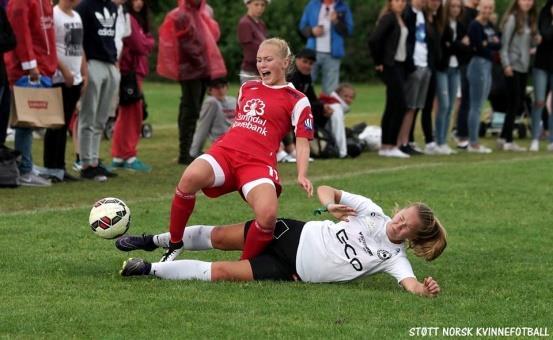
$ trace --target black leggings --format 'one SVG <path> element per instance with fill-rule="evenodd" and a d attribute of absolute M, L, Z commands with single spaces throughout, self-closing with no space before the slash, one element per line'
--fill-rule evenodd
<path fill-rule="evenodd" d="M 381 143 L 387 145 L 396 145 L 399 132 L 406 109 L 406 104 L 403 84 L 405 80 L 400 66 L 396 65 L 394 66 L 385 66 L 383 71 L 381 77 L 386 86 L 386 104 L 381 123 L 382 132 Z"/>
<path fill-rule="evenodd" d="M 508 95 L 507 98 L 507 110 L 505 120 L 501 134 L 501 138 L 505 139 L 507 143 L 511 143 L 513 140 L 513 132 L 516 116 L 521 113 L 524 109 L 523 105 L 526 94 L 526 87 L 528 75 L 527 73 L 521 73 L 514 71 L 512 77 L 505 77 L 506 81 Z"/>
<path fill-rule="evenodd" d="M 44 166 L 49 169 L 65 169 L 65 156 L 67 140 L 67 131 L 68 125 L 75 110 L 79 98 L 80 100 L 82 84 L 71 86 L 59 85 L 62 89 L 63 105 L 65 124 L 63 127 L 55 129 L 47 129 L 44 138 L 44 149 L 43 156 Z"/>

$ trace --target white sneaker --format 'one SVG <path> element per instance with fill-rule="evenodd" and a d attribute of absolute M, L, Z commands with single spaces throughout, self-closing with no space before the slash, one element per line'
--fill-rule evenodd
<path fill-rule="evenodd" d="M 458 152 L 450 148 L 448 144 L 444 144 L 443 146 L 442 144 L 442 149 L 443 149 L 450 155 L 455 154 L 459 153 Z"/>
<path fill-rule="evenodd" d="M 457 148 L 459 149 L 466 150 L 468 147 L 469 143 L 466 139 L 465 141 L 458 141 L 457 144 Z"/>
<path fill-rule="evenodd" d="M 440 154 L 438 149 L 438 145 L 434 142 L 430 142 L 432 143 L 428 143 L 425 145 L 424 154 L 431 155 L 433 155 Z"/>
<path fill-rule="evenodd" d="M 474 147 L 469 144 L 468 147 L 468 152 L 473 153 L 488 154 L 492 153 L 492 150 L 482 145 L 480 145 L 476 147 Z"/>
<path fill-rule="evenodd" d="M 47 187 L 51 186 L 51 181 L 39 176 L 34 174 L 35 173 L 30 172 L 19 177 L 19 183 L 23 186 L 43 187 Z"/>
<path fill-rule="evenodd" d="M 506 151 L 523 152 L 527 151 L 527 149 L 520 146 L 513 142 L 509 143 L 505 143 L 503 146 L 503 150 Z"/>
<path fill-rule="evenodd" d="M 435 154 L 440 155 L 449 155 L 453 152 L 452 151 L 447 144 L 443 144 L 445 145 L 439 145 L 436 147 L 436 151 Z"/>
<path fill-rule="evenodd" d="M 182 240 L 179 244 L 175 244 L 169 243 L 169 247 L 164 254 L 160 260 L 160 262 L 169 262 L 173 261 L 181 254 L 184 249 Z"/>
<path fill-rule="evenodd" d="M 387 149 L 382 149 L 378 151 L 379 156 L 387 157 L 404 158 L 410 158 L 410 155 L 407 154 L 401 151 L 396 147 L 397 148 Z"/>
<path fill-rule="evenodd" d="M 534 152 L 540 151 L 539 150 L 539 140 L 532 140 L 529 150 L 529 151 Z"/>
<path fill-rule="evenodd" d="M 287 155 L 282 158 L 281 158 L 279 162 L 282 163 L 295 163 L 297 162 L 296 158 L 293 157 L 289 154 L 285 154 Z"/>
<path fill-rule="evenodd" d="M 549 150 L 547 151 L 553 151 L 553 142 L 549 144 L 547 149 Z"/>

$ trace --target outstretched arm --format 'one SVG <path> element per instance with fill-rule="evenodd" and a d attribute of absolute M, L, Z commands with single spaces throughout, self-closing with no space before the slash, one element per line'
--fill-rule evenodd
<path fill-rule="evenodd" d="M 336 218 L 340 220 L 347 221 L 349 216 L 355 216 L 356 214 L 355 209 L 346 205 L 338 203 L 341 201 L 342 191 L 329 186 L 321 186 L 317 188 L 317 193 L 319 200 L 329 213 L 330 213 Z"/>
<path fill-rule="evenodd" d="M 415 294 L 427 297 L 436 297 L 440 292 L 440 288 L 436 280 L 431 277 L 425 278 L 422 283 L 418 281 L 414 278 L 410 277 L 402 280 L 400 283 L 404 288 L 406 290 L 414 294 Z"/>

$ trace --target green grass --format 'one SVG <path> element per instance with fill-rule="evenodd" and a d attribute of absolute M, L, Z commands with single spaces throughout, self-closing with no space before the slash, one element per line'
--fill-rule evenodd
<path fill-rule="evenodd" d="M 132 212 L 131 234 L 166 231 L 172 193 L 183 168 L 175 163 L 177 152 L 176 122 L 179 88 L 171 85 L 150 83 L 146 85 L 155 137 L 140 142 L 140 156 L 155 167 L 151 174 L 122 173 L 119 177 L 103 184 L 88 182 L 55 185 L 51 188 L 21 188 L 0 191 L 0 262 L 2 270 L 0 282 L 0 336 L 8 338 L 296 338 L 407 338 L 411 327 L 494 327 L 521 326 L 553 328 L 550 303 L 553 299 L 551 267 L 553 231 L 549 203 L 553 193 L 550 181 L 553 158 L 548 152 L 517 154 L 498 152 L 488 155 L 460 154 L 448 157 L 422 157 L 406 160 L 381 159 L 373 153 L 366 153 L 354 160 L 315 161 L 310 168 L 310 177 L 316 185 L 327 184 L 371 197 L 390 213 L 395 204 L 423 201 L 432 206 L 448 230 L 450 243 L 443 255 L 432 264 L 410 256 L 417 277 L 432 276 L 438 280 L 443 290 L 437 299 L 425 299 L 402 292 L 390 276 L 378 275 L 348 284 L 312 284 L 267 282 L 231 283 L 175 282 L 150 278 L 122 279 L 117 272 L 127 254 L 118 252 L 111 242 L 94 237 L 87 224 L 90 205 L 100 197 L 113 196 L 126 200 Z M 236 193 L 214 200 L 199 197 L 191 223 L 217 224 L 248 219 L 252 214 Z M 315 199 L 308 200 L 294 183 L 295 166 L 286 163 L 280 167 L 284 190 L 280 203 L 280 215 L 302 219 L 312 219 L 312 210 L 319 205 Z M 378 86 L 359 86 L 357 100 L 348 119 L 349 124 L 360 121 L 377 123 L 383 104 L 383 89 Z M 185 254 L 187 258 L 209 260 L 236 259 L 240 254 L 210 251 Z M 41 141 L 34 142 L 36 163 L 41 163 Z M 137 253 L 149 260 L 157 260 L 162 253 Z M 104 141 L 102 155 L 108 159 L 109 143 Z M 484 143 L 492 146 L 493 141 L 487 138 Z"/>

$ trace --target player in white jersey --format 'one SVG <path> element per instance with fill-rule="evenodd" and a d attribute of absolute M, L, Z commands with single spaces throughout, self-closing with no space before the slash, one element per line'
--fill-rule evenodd
<path fill-rule="evenodd" d="M 430 208 L 421 203 L 412 204 L 398 211 L 393 218 L 386 216 L 381 208 L 368 198 L 325 186 L 317 188 L 319 200 L 332 215 L 340 220 L 336 223 L 328 220 L 303 222 L 289 219 L 278 219 L 272 242 L 260 255 L 248 260 L 219 262 L 208 262 L 192 260 L 152 263 L 136 258 L 125 261 L 121 272 L 122 276 L 151 275 L 167 279 L 218 281 L 222 280 L 239 281 L 266 280 L 300 280 L 306 282 L 345 282 L 382 272 L 392 275 L 400 285 L 410 292 L 431 297 L 440 293 L 440 287 L 434 279 L 428 276 L 420 283 L 416 278 L 406 255 L 406 248 L 412 248 L 415 255 L 431 261 L 438 257 L 447 246 L 445 230 Z M 206 226 L 191 226 L 186 228 L 183 239 L 185 250 L 219 249 L 224 250 L 241 250 L 252 221 L 220 227 Z M 116 241 L 116 247 L 124 252 L 139 249 L 150 251 L 159 247 L 168 248 L 170 233 L 156 235 L 126 236 Z"/>

